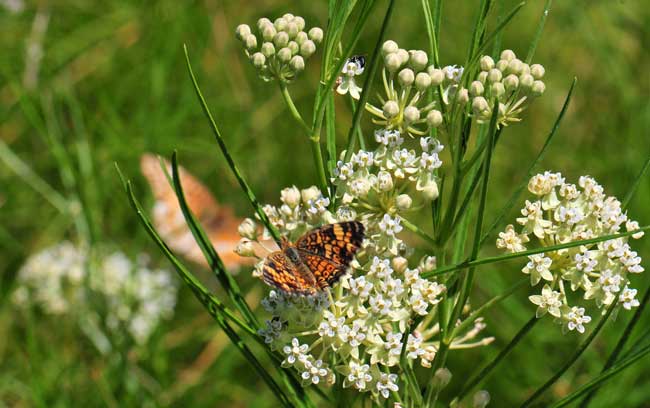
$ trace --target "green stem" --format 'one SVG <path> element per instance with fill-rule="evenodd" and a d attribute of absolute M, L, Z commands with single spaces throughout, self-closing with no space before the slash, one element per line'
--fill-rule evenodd
<path fill-rule="evenodd" d="M 416 234 L 420 237 L 427 242 L 432 245 L 433 248 L 437 248 L 436 240 L 425 232 L 421 230 L 418 226 L 412 223 L 406 219 L 402 217 L 400 217 L 402 225 L 412 232 Z"/>
<path fill-rule="evenodd" d="M 298 111 L 296 107 L 288 90 L 286 83 L 282 81 L 279 81 L 279 85 L 282 96 L 289 109 L 289 111 L 294 119 L 296 120 L 306 133 L 308 135 L 310 134 L 312 129 L 307 125 Z"/>

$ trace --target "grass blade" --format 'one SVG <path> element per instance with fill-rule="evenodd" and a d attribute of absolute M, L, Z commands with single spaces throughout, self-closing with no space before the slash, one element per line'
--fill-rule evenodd
<path fill-rule="evenodd" d="M 546 0 L 543 12 L 539 22 L 534 36 L 529 49 L 525 62 L 530 65 L 536 50 L 536 48 L 540 40 L 545 24 L 547 18 L 552 4 L 552 0 Z"/>

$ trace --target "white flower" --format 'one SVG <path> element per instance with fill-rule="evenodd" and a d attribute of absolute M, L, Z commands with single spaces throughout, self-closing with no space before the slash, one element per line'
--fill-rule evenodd
<path fill-rule="evenodd" d="M 510 252 L 518 252 L 526 250 L 526 248 L 523 244 L 529 241 L 529 240 L 526 234 L 517 234 L 515 230 L 513 225 L 508 225 L 505 231 L 499 233 L 499 237 L 497 240 L 497 247 L 506 249 Z"/>
<path fill-rule="evenodd" d="M 619 297 L 619 302 L 623 304 L 623 307 L 627 310 L 631 310 L 631 308 L 638 307 L 641 303 L 636 299 L 637 289 L 631 289 L 626 286 L 622 292 Z"/>
<path fill-rule="evenodd" d="M 384 214 L 382 221 L 378 224 L 384 234 L 394 237 L 398 233 L 402 231 L 403 227 L 400 225 L 401 219 L 398 215 L 393 218 L 388 214 Z"/>
<path fill-rule="evenodd" d="M 306 354 L 309 348 L 308 344 L 303 344 L 301 345 L 298 339 L 294 337 L 291 341 L 291 345 L 288 345 L 283 348 L 283 351 L 286 357 L 283 364 L 287 366 L 292 366 L 298 362 L 302 362 L 307 361 L 307 356 Z"/>
<path fill-rule="evenodd" d="M 365 61 L 362 57 L 352 57 L 345 62 L 341 71 L 343 75 L 339 79 L 339 84 L 335 91 L 342 95 L 344 95 L 349 92 L 352 97 L 357 100 L 359 99 L 362 88 L 357 85 L 355 81 L 355 76 L 361 75 L 364 71 Z"/>
<path fill-rule="evenodd" d="M 560 307 L 562 306 L 562 293 L 552 290 L 549 285 L 544 285 L 541 295 L 535 295 L 529 296 L 529 300 L 534 304 L 538 306 L 536 314 L 538 318 L 547 313 L 547 312 L 555 317 L 560 317 L 561 315 Z"/>
<path fill-rule="evenodd" d="M 390 396 L 390 392 L 396 392 L 400 389 L 397 384 L 397 375 L 395 374 L 380 373 L 380 376 L 377 382 L 376 387 L 377 390 L 382 397 L 386 399 Z"/>
<path fill-rule="evenodd" d="M 521 271 L 526 274 L 530 274 L 531 280 L 531 285 L 537 285 L 542 278 L 547 281 L 553 281 L 553 276 L 550 271 L 550 267 L 553 261 L 542 253 L 529 256 L 530 261 L 527 264 Z"/>
<path fill-rule="evenodd" d="M 321 380 L 329 376 L 330 372 L 323 364 L 322 360 L 319 359 L 313 362 L 310 360 L 304 360 L 304 366 L 305 370 L 300 374 L 303 380 L 308 383 L 315 384 L 320 384 Z"/>
<path fill-rule="evenodd" d="M 348 366 L 349 374 L 345 378 L 344 383 L 344 387 L 348 387 L 352 384 L 357 390 L 364 391 L 367 389 L 367 385 L 372 381 L 372 377 L 370 374 L 370 366 L 367 364 L 362 364 L 352 360 Z"/>
<path fill-rule="evenodd" d="M 583 324 L 589 323 L 591 321 L 591 317 L 585 315 L 585 309 L 581 307 L 573 306 L 570 311 L 566 316 L 567 320 L 567 327 L 569 331 L 576 330 L 580 333 L 585 333 L 585 328 Z"/>

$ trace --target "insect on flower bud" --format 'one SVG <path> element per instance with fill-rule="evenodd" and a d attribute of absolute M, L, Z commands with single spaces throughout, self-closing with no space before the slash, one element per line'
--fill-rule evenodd
<path fill-rule="evenodd" d="M 401 64 L 405 64 L 408 62 L 409 58 L 409 52 L 404 49 L 398 49 L 396 53 L 399 56 Z"/>
<path fill-rule="evenodd" d="M 406 194 L 401 194 L 396 197 L 396 205 L 398 209 L 404 211 L 404 210 L 408 210 L 411 206 L 412 204 L 412 200 L 410 196 Z"/>
<path fill-rule="evenodd" d="M 400 84 L 404 87 L 407 87 L 412 85 L 414 81 L 415 75 L 414 77 L 414 73 L 411 69 L 407 68 L 406 68 L 401 70 L 398 74 L 398 80 Z"/>
<path fill-rule="evenodd" d="M 295 72 L 299 72 L 303 71 L 305 67 L 305 63 L 303 57 L 298 55 L 297 55 L 292 58 L 291 59 L 289 64 L 291 67 Z"/>
<path fill-rule="evenodd" d="M 286 63 L 287 62 L 292 58 L 292 53 L 290 49 L 287 47 L 285 47 L 280 49 L 277 53 L 279 60 Z"/>
<path fill-rule="evenodd" d="M 245 24 L 241 24 L 236 28 L 235 35 L 236 33 L 236 38 L 242 41 L 250 34 L 251 34 L 251 30 L 249 26 Z"/>
<path fill-rule="evenodd" d="M 256 67 L 255 68 L 259 69 L 263 68 L 266 62 L 266 57 L 260 52 L 255 52 L 251 57 L 252 64 Z"/>
<path fill-rule="evenodd" d="M 505 88 L 503 84 L 499 82 L 497 82 L 491 85 L 491 92 L 493 96 L 500 97 L 505 93 Z"/>
<path fill-rule="evenodd" d="M 250 34 L 245 38 L 244 42 L 246 49 L 250 51 L 256 48 L 257 46 L 257 39 L 254 34 Z"/>
<path fill-rule="evenodd" d="M 320 44 L 323 38 L 324 34 L 322 29 L 318 27 L 314 27 L 309 30 L 308 34 L 309 38 L 317 44 Z"/>
<path fill-rule="evenodd" d="M 391 53 L 385 56 L 384 60 L 384 64 L 388 71 L 392 73 L 396 72 L 400 67 L 402 64 L 401 59 L 396 52 L 395 53 Z"/>
<path fill-rule="evenodd" d="M 445 77 L 444 73 L 441 69 L 437 69 L 432 65 L 428 67 L 427 71 L 431 78 L 432 82 L 432 86 L 438 86 L 443 83 Z"/>
<path fill-rule="evenodd" d="M 244 238 L 240 240 L 235 249 L 235 252 L 239 255 L 243 257 L 250 257 L 255 255 L 254 247 L 252 241 L 249 240 L 245 238 Z"/>
<path fill-rule="evenodd" d="M 314 42 L 311 40 L 305 40 L 300 47 L 300 53 L 304 58 L 308 58 L 314 54 L 316 50 L 316 46 Z"/>
<path fill-rule="evenodd" d="M 498 69 L 493 69 L 489 71 L 488 76 L 487 78 L 490 83 L 496 83 L 501 81 L 502 77 L 502 72 Z"/>
<path fill-rule="evenodd" d="M 433 380 L 435 387 L 440 389 L 445 387 L 451 382 L 452 374 L 449 369 L 443 367 L 436 370 Z"/>
<path fill-rule="evenodd" d="M 300 50 L 300 47 L 297 42 L 293 41 L 289 41 L 288 45 L 287 43 L 287 49 L 288 47 L 291 51 L 292 55 L 296 55 Z"/>
<path fill-rule="evenodd" d="M 266 25 L 261 32 L 263 40 L 266 41 L 272 41 L 272 40 L 277 33 L 277 32 L 273 25 Z"/>
<path fill-rule="evenodd" d="M 295 41 L 300 45 L 302 45 L 304 42 L 309 40 L 307 33 L 303 31 L 300 31 L 296 36 Z"/>
<path fill-rule="evenodd" d="M 519 78 L 514 74 L 510 74 L 505 78 L 503 82 L 505 89 L 509 91 L 514 90 L 519 86 Z"/>
<path fill-rule="evenodd" d="M 262 44 L 261 49 L 261 53 L 267 58 L 268 58 L 275 54 L 275 48 L 272 42 L 266 42 Z"/>
<path fill-rule="evenodd" d="M 399 113 L 400 110 L 397 102 L 390 100 L 384 104 L 383 109 L 383 113 L 386 118 L 389 119 L 396 117 Z"/>
<path fill-rule="evenodd" d="M 481 391 L 476 392 L 473 397 L 473 408 L 483 408 L 487 406 L 490 401 L 490 395 L 488 391 L 484 390 L 479 390 Z"/>
<path fill-rule="evenodd" d="M 432 128 L 436 128 L 442 124 L 443 120 L 442 114 L 440 111 L 436 110 L 431 110 L 427 115 L 426 119 L 428 126 Z"/>
<path fill-rule="evenodd" d="M 399 48 L 398 44 L 394 41 L 390 40 L 388 40 L 383 43 L 381 51 L 384 57 L 389 54 L 397 52 Z"/>
<path fill-rule="evenodd" d="M 305 19 L 300 16 L 295 16 L 293 20 L 293 21 L 297 26 L 299 30 L 300 31 L 304 29 L 305 27 Z"/>
<path fill-rule="evenodd" d="M 535 96 L 540 96 L 544 93 L 545 89 L 545 83 L 539 80 L 537 80 L 533 82 L 531 89 L 531 93 Z"/>
<path fill-rule="evenodd" d="M 519 80 L 520 86 L 527 89 L 531 88 L 534 82 L 534 77 L 530 74 L 524 74 L 520 76 Z"/>
<path fill-rule="evenodd" d="M 289 37 L 287 33 L 283 31 L 279 31 L 273 38 L 273 42 L 277 48 L 281 48 L 286 46 L 287 45 L 289 41 Z"/>
<path fill-rule="evenodd" d="M 542 78 L 545 74 L 545 70 L 543 66 L 539 64 L 533 64 L 530 68 L 530 72 L 533 77 L 538 80 Z"/>
<path fill-rule="evenodd" d="M 459 90 L 456 96 L 457 101 L 462 104 L 464 104 L 468 102 L 469 100 L 469 94 L 467 89 L 464 88 Z"/>
<path fill-rule="evenodd" d="M 403 117 L 406 124 L 410 124 L 420 119 L 420 112 L 418 108 L 414 106 L 409 106 L 404 109 Z"/>
<path fill-rule="evenodd" d="M 511 50 L 509 49 L 507 49 L 501 52 L 500 58 L 503 60 L 510 61 L 516 58 L 516 54 Z"/>
<path fill-rule="evenodd" d="M 484 97 L 480 96 L 479 97 L 475 97 L 472 102 L 472 108 L 475 113 L 480 113 L 489 110 L 489 106 L 487 101 Z"/>
<path fill-rule="evenodd" d="M 238 228 L 238 232 L 240 236 L 253 240 L 257 238 L 257 228 L 255 223 L 251 218 L 246 218 L 241 223 Z"/>
<path fill-rule="evenodd" d="M 494 60 L 493 60 L 490 56 L 486 55 L 481 57 L 480 62 L 480 67 L 482 71 L 489 71 L 494 68 L 495 64 Z"/>
<path fill-rule="evenodd" d="M 424 51 L 420 50 L 413 50 L 409 52 L 410 56 L 409 61 L 412 68 L 417 72 L 423 70 L 426 66 L 428 62 L 428 56 Z"/>
<path fill-rule="evenodd" d="M 275 20 L 273 24 L 275 28 L 278 32 L 283 31 L 285 31 L 287 25 L 287 21 L 283 18 L 280 17 Z"/>
<path fill-rule="evenodd" d="M 257 22 L 257 27 L 260 32 L 262 31 L 264 27 L 270 24 L 272 25 L 273 24 L 268 18 L 262 17 L 264 18 L 260 18 Z"/>
<path fill-rule="evenodd" d="M 397 256 L 399 257 L 394 257 L 391 262 L 391 265 L 396 273 L 403 273 L 408 267 L 408 261 L 405 257 Z"/>
<path fill-rule="evenodd" d="M 495 68 L 503 72 L 505 72 L 508 66 L 509 62 L 509 61 L 502 59 L 496 63 L 496 64 Z"/>
<path fill-rule="evenodd" d="M 478 96 L 482 95 L 484 91 L 484 87 L 482 82 L 480 81 L 473 81 L 470 85 L 469 91 L 471 96 Z"/>
<path fill-rule="evenodd" d="M 415 82 L 416 88 L 421 92 L 425 91 L 431 84 L 431 78 L 428 73 L 422 72 L 421 72 L 416 75 Z"/>

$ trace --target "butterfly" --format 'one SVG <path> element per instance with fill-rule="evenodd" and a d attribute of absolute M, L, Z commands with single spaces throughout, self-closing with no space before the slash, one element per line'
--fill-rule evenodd
<path fill-rule="evenodd" d="M 350 221 L 327 225 L 311 230 L 298 239 L 295 244 L 283 239 L 281 243 L 281 250 L 270 253 L 264 261 L 262 268 L 262 275 L 264 282 L 289 294 L 312 295 L 333 285 L 345 274 L 352 260 L 359 249 L 364 239 L 365 229 L 362 223 L 357 221 Z"/>
<path fill-rule="evenodd" d="M 179 167 L 179 175 L 188 205 L 194 215 L 204 229 L 208 237 L 227 269 L 236 270 L 242 265 L 251 263 L 251 259 L 241 257 L 233 251 L 239 242 L 238 227 L 242 220 L 236 217 L 231 208 L 219 204 L 205 186 L 184 168 Z M 191 261 L 206 267 L 209 266 L 186 223 L 175 193 L 161 167 L 158 157 L 151 154 L 143 154 L 140 161 L 141 171 L 149 183 L 153 193 L 155 201 L 152 211 L 153 222 L 160 235 L 169 245 L 172 249 Z M 170 175 L 172 171 L 170 163 L 164 160 L 165 166 Z"/>

